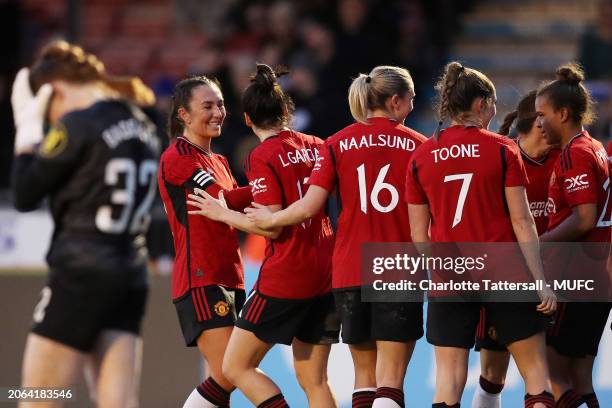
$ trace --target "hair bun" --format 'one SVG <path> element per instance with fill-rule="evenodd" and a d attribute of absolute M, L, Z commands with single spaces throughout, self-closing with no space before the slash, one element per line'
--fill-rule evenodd
<path fill-rule="evenodd" d="M 578 64 L 574 63 L 571 63 L 560 66 L 557 70 L 556 73 L 557 80 L 566 83 L 573 85 L 577 85 L 581 83 L 584 79 L 584 72 Z"/>
<path fill-rule="evenodd" d="M 460 63 L 456 61 L 451 61 L 453 62 L 448 63 L 446 67 L 446 72 L 453 77 L 457 78 L 460 74 L 460 73 L 465 71 L 465 67 Z"/>
<path fill-rule="evenodd" d="M 272 91 L 277 84 L 277 78 L 284 75 L 289 73 L 289 70 L 284 67 L 278 67 L 274 70 L 269 66 L 265 64 L 256 63 L 256 72 L 251 78 L 251 82 L 255 83 L 258 86 L 263 90 L 267 92 Z"/>

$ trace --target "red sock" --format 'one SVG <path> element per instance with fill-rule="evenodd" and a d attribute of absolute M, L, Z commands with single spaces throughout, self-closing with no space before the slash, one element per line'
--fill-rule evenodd
<path fill-rule="evenodd" d="M 589 408 L 600 408 L 600 406 L 597 397 L 595 393 L 591 393 L 589 394 L 583 395 L 583 399 L 586 403 L 588 407 Z"/>
<path fill-rule="evenodd" d="M 257 408 L 289 408 L 289 406 L 285 400 L 283 394 L 282 396 L 282 393 L 274 396 L 266 400 L 260 404 L 259 404 Z"/>
<path fill-rule="evenodd" d="M 197 386 L 198 391 L 202 397 L 214 404 L 220 407 L 229 407 L 230 401 L 230 395 L 231 391 L 228 391 L 221 387 L 212 377 L 208 377 L 204 382 Z"/>
<path fill-rule="evenodd" d="M 352 395 L 352 408 L 371 408 L 372 405 L 375 398 L 376 391 L 372 390 L 359 389 L 361 390 L 354 391 Z"/>
<path fill-rule="evenodd" d="M 585 402 L 582 397 L 573 390 L 570 389 L 561 396 L 557 402 L 557 408 L 576 408 Z"/>
<path fill-rule="evenodd" d="M 546 391 L 542 392 L 542 393 L 535 395 L 526 394 L 524 398 L 524 408 L 533 408 L 536 403 L 544 404 L 548 408 L 555 408 L 555 403 L 554 398 L 552 394 Z"/>
<path fill-rule="evenodd" d="M 380 398 L 387 398 L 392 400 L 396 403 L 403 408 L 405 407 L 404 398 L 404 393 L 402 389 L 398 389 L 389 387 L 381 387 L 376 390 L 375 399 Z"/>

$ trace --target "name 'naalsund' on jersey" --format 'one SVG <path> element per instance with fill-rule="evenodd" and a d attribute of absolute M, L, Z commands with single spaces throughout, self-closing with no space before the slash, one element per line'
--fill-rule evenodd
<path fill-rule="evenodd" d="M 382 134 L 376 135 L 371 134 L 367 135 L 363 135 L 360 137 L 352 137 L 339 141 L 340 148 L 340 152 L 356 149 L 376 147 L 386 147 L 400 149 L 408 151 L 413 151 L 416 149 L 416 145 L 415 141 L 405 136 L 390 135 Z"/>

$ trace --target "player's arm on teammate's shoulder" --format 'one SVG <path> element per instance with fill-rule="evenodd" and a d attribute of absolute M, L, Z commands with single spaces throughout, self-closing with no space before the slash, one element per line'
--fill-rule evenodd
<path fill-rule="evenodd" d="M 222 194 L 216 199 L 206 192 L 195 188 L 194 194 L 189 194 L 187 204 L 198 209 L 189 209 L 188 214 L 195 215 L 204 216 L 212 220 L 224 223 L 228 225 L 244 232 L 263 236 L 267 238 L 274 239 L 278 237 L 282 231 L 282 228 L 278 228 L 264 229 L 257 226 L 243 213 L 233 210 L 227 207 L 223 199 Z M 266 206 L 272 212 L 280 210 L 282 206 L 278 204 Z"/>
<path fill-rule="evenodd" d="M 83 127 L 73 115 L 68 115 L 50 128 L 39 146 L 33 148 L 33 153 L 17 153 L 14 159 L 12 173 L 12 187 L 15 207 L 20 211 L 30 211 L 36 209 L 47 195 L 52 194 L 65 184 L 74 170 L 83 158 L 83 152 L 85 144 L 82 136 L 84 131 Z"/>
<path fill-rule="evenodd" d="M 274 212 L 267 206 L 254 202 L 251 207 L 245 209 L 248 218 L 260 228 L 269 229 L 286 226 L 294 225 L 314 216 L 325 204 L 329 194 L 327 190 L 316 185 L 310 185 L 304 197 L 296 201 L 286 208 L 279 211 Z"/>
<path fill-rule="evenodd" d="M 231 208 L 227 202 L 228 197 L 236 201 L 236 196 L 241 195 L 246 196 L 244 188 L 233 194 L 229 194 L 210 177 L 196 174 L 193 180 L 199 186 L 193 186 L 193 194 L 189 194 L 187 204 L 196 208 L 189 211 L 189 215 L 196 215 L 205 216 L 215 221 L 222 222 L 242 231 L 274 239 L 280 235 L 282 228 L 266 229 L 260 228 L 248 219 L 246 215 Z M 250 199 L 256 194 L 265 195 L 264 200 L 270 201 L 270 210 L 276 211 L 283 207 L 279 203 L 283 202 L 277 181 L 268 175 L 269 182 L 256 184 L 252 177 L 265 178 L 264 171 L 254 172 L 252 168 L 246 173 L 251 181 L 249 189 L 254 193 L 247 194 Z M 270 169 L 265 165 L 265 172 Z M 202 182 L 209 179 L 213 181 Z M 258 188 L 264 185 L 266 188 Z"/>

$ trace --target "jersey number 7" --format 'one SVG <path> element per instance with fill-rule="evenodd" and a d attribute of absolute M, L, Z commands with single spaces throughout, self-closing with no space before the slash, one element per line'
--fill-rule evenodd
<path fill-rule="evenodd" d="M 465 173 L 461 174 L 448 175 L 444 177 L 444 183 L 451 181 L 461 180 L 462 183 L 458 199 L 454 217 L 452 227 L 453 228 L 461 222 L 464 205 L 466 200 L 469 188 L 473 175 L 473 173 Z"/>

